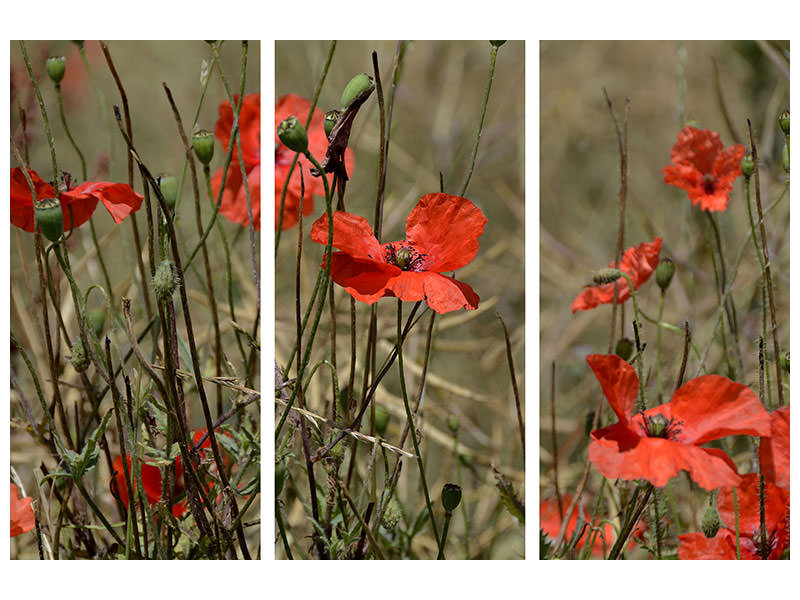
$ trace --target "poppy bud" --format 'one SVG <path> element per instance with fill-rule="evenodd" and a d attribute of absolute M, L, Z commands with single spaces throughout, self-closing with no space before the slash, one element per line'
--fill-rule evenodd
<path fill-rule="evenodd" d="M 381 523 L 385 530 L 392 531 L 396 528 L 401 516 L 401 512 L 395 499 L 393 497 L 383 516 Z"/>
<path fill-rule="evenodd" d="M 502 46 L 502 45 L 506 43 L 506 40 L 502 40 L 500 41 L 490 41 L 490 44 L 496 48 L 498 48 Z"/>
<path fill-rule="evenodd" d="M 449 428 L 453 434 L 457 433 L 459 426 L 459 421 L 457 415 L 450 415 L 447 424 Z"/>
<path fill-rule="evenodd" d="M 159 188 L 167 206 L 170 210 L 174 210 L 176 205 L 178 189 L 178 182 L 176 176 L 163 174 L 158 177 Z"/>
<path fill-rule="evenodd" d="M 446 483 L 443 487 L 441 496 L 442 504 L 446 512 L 451 512 L 460 504 L 462 493 L 461 487 L 459 485 L 452 483 Z"/>
<path fill-rule="evenodd" d="M 65 72 L 65 56 L 60 56 L 58 57 L 49 57 L 46 61 L 46 69 L 51 80 L 57 85 L 60 83 L 64 76 Z"/>
<path fill-rule="evenodd" d="M 206 130 L 200 130 L 193 134 L 192 139 L 192 146 L 198 159 L 205 165 L 208 165 L 212 159 L 214 154 L 214 141 L 213 134 Z"/>
<path fill-rule="evenodd" d="M 49 198 L 36 203 L 34 209 L 36 220 L 43 235 L 52 242 L 58 242 L 63 233 L 63 214 L 60 203 L 57 199 Z"/>
<path fill-rule="evenodd" d="M 781 368 L 787 373 L 791 372 L 790 371 L 790 352 L 782 352 L 779 359 Z"/>
<path fill-rule="evenodd" d="M 365 73 L 360 73 L 353 77 L 347 85 L 344 90 L 341 97 L 341 104 L 342 110 L 346 109 L 354 99 L 364 92 L 370 89 L 374 86 L 373 79 Z"/>
<path fill-rule="evenodd" d="M 87 314 L 87 323 L 97 338 L 101 336 L 104 328 L 106 313 L 104 308 L 95 309 L 89 310 Z"/>
<path fill-rule="evenodd" d="M 286 475 L 286 466 L 284 461 L 280 459 L 280 461 L 276 463 L 275 468 L 274 477 L 275 475 L 275 497 L 279 496 L 282 490 L 284 483 Z"/>
<path fill-rule="evenodd" d="M 607 268 L 601 269 L 594 274 L 592 280 L 595 285 L 599 285 L 611 283 L 622 277 L 622 272 L 617 268 Z"/>
<path fill-rule="evenodd" d="M 304 127 L 296 117 L 292 115 L 283 120 L 279 125 L 277 129 L 277 133 L 281 141 L 286 147 L 295 152 L 306 154 L 308 153 L 308 138 Z"/>
<path fill-rule="evenodd" d="M 333 109 L 325 113 L 324 120 L 324 129 L 326 137 L 330 137 L 331 132 L 338 121 L 341 115 L 341 111 Z"/>
<path fill-rule="evenodd" d="M 459 459 L 462 465 L 463 465 L 467 468 L 472 468 L 474 463 L 471 455 L 463 454 L 459 454 Z"/>
<path fill-rule="evenodd" d="M 784 110 L 781 114 L 778 119 L 780 127 L 784 134 L 788 136 L 790 132 L 790 114 L 788 110 Z"/>
<path fill-rule="evenodd" d="M 627 362 L 633 354 L 634 344 L 630 339 L 626 338 L 621 338 L 616 344 L 614 352 L 618 356 Z"/>
<path fill-rule="evenodd" d="M 153 285 L 156 296 L 160 301 L 165 301 L 171 298 L 173 292 L 180 282 L 180 278 L 172 261 L 164 260 L 157 266 L 153 280 Z"/>
<path fill-rule="evenodd" d="M 707 508 L 702 519 L 701 528 L 704 534 L 707 538 L 711 538 L 715 537 L 721 526 L 720 516 L 716 508 L 712 503 Z"/>
<path fill-rule="evenodd" d="M 382 405 L 377 405 L 375 409 L 375 429 L 376 433 L 380 436 L 384 435 L 387 428 L 390 417 L 388 410 Z"/>
<path fill-rule="evenodd" d="M 675 270 L 675 266 L 672 260 L 666 257 L 661 259 L 658 266 L 655 271 L 656 281 L 662 292 L 665 292 L 669 285 L 673 277 Z"/>
<path fill-rule="evenodd" d="M 790 170 L 790 165 L 789 148 L 788 143 L 785 143 L 782 150 L 782 164 L 784 171 L 788 173 Z"/>
<path fill-rule="evenodd" d="M 741 161 L 741 167 L 743 175 L 748 178 L 753 174 L 754 170 L 754 162 L 750 153 L 745 154 Z"/>
<path fill-rule="evenodd" d="M 72 347 L 72 355 L 70 359 L 71 363 L 76 371 L 80 373 L 86 371 L 90 363 L 90 359 L 87 353 L 81 338 L 77 338 Z"/>

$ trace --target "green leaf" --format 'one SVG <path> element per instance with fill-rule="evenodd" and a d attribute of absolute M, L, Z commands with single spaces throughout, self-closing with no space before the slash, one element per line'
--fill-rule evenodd
<path fill-rule="evenodd" d="M 525 508 L 523 503 L 514 489 L 512 484 L 492 465 L 496 481 L 496 486 L 503 502 L 510 514 L 519 520 L 520 524 L 524 525 L 525 521 Z"/>

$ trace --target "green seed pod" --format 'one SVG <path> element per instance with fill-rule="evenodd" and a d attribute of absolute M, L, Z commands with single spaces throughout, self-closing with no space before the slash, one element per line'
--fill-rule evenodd
<path fill-rule="evenodd" d="M 441 496 L 442 504 L 446 512 L 451 512 L 460 504 L 462 493 L 461 487 L 459 485 L 452 483 L 446 483 L 443 487 Z"/>
<path fill-rule="evenodd" d="M 282 143 L 292 151 L 304 154 L 308 154 L 308 138 L 304 127 L 296 117 L 292 115 L 283 120 L 279 125 L 277 129 L 277 133 Z"/>
<path fill-rule="evenodd" d="M 662 292 L 666 291 L 673 277 L 675 270 L 675 266 L 673 262 L 670 258 L 665 257 L 661 259 L 658 266 L 655 271 L 656 281 Z"/>
<path fill-rule="evenodd" d="M 382 405 L 376 405 L 375 410 L 375 430 L 378 435 L 382 437 L 385 433 L 390 419 L 390 415 L 388 410 Z"/>
<path fill-rule="evenodd" d="M 721 526 L 720 516 L 713 502 L 707 508 L 702 519 L 701 528 L 706 538 L 714 538 Z"/>
<path fill-rule="evenodd" d="M 780 127 L 784 134 L 788 136 L 790 132 L 790 115 L 789 110 L 784 110 L 781 114 L 778 119 Z"/>
<path fill-rule="evenodd" d="M 607 268 L 601 269 L 594 273 L 592 280 L 595 285 L 599 285 L 612 283 L 623 276 L 622 272 L 618 269 L 609 267 Z"/>
<path fill-rule="evenodd" d="M 198 159 L 205 165 L 209 165 L 214 155 L 214 138 L 212 133 L 206 130 L 200 130 L 193 134 L 192 139 L 192 146 Z"/>
<path fill-rule="evenodd" d="M 749 153 L 742 158 L 741 163 L 741 167 L 743 175 L 748 178 L 753 174 L 755 165 L 751 154 Z"/>
<path fill-rule="evenodd" d="M 342 110 L 346 109 L 354 99 L 364 92 L 370 89 L 374 86 L 373 78 L 365 73 L 360 73 L 353 77 L 347 85 L 344 90 L 341 97 L 341 104 Z"/>
<path fill-rule="evenodd" d="M 506 43 L 506 40 L 502 40 L 500 41 L 490 41 L 490 44 L 496 48 L 498 48 L 502 46 L 502 45 Z"/>
<path fill-rule="evenodd" d="M 78 373 L 86 371 L 90 363 L 90 359 L 81 338 L 77 338 L 72 347 L 71 363 Z"/>
<path fill-rule="evenodd" d="M 87 314 L 87 323 L 93 332 L 95 336 L 99 339 L 103 332 L 105 323 L 106 313 L 105 308 L 90 309 Z"/>
<path fill-rule="evenodd" d="M 788 173 L 790 170 L 790 161 L 789 148 L 788 143 L 785 143 L 782 150 L 782 164 L 784 171 Z"/>
<path fill-rule="evenodd" d="M 44 236 L 53 243 L 57 242 L 63 234 L 63 212 L 59 201 L 53 198 L 49 198 L 36 203 L 34 207 L 35 217 L 41 231 Z"/>
<path fill-rule="evenodd" d="M 409 248 L 401 247 L 396 251 L 395 256 L 395 264 L 402 269 L 408 266 L 412 258 L 413 254 Z"/>
<path fill-rule="evenodd" d="M 49 57 L 46 61 L 46 69 L 51 80 L 57 85 L 59 85 L 64 76 L 65 72 L 65 56 L 59 56 L 57 57 Z"/>
<path fill-rule="evenodd" d="M 634 348 L 634 344 L 630 339 L 626 338 L 622 338 L 616 343 L 614 352 L 618 356 L 627 362 L 631 358 Z"/>
<path fill-rule="evenodd" d="M 172 175 L 163 174 L 158 177 L 158 182 L 160 190 L 169 209 L 174 210 L 177 202 L 178 184 L 177 178 Z"/>
<path fill-rule="evenodd" d="M 279 496 L 282 490 L 285 481 L 286 475 L 286 466 L 284 460 L 279 460 L 275 465 L 275 470 L 274 474 L 275 478 L 275 497 Z"/>
<path fill-rule="evenodd" d="M 153 281 L 154 290 L 157 298 L 162 301 L 170 299 L 175 289 L 180 284 L 180 278 L 174 264 L 169 260 L 164 260 L 157 266 Z"/>
<path fill-rule="evenodd" d="M 453 434 L 457 433 L 459 426 L 459 418 L 455 415 L 450 415 L 447 424 L 449 428 Z"/>
<path fill-rule="evenodd" d="M 325 113 L 324 120 L 324 127 L 325 135 L 329 138 L 332 131 L 334 127 L 338 121 L 341 115 L 341 111 L 333 109 Z"/>
<path fill-rule="evenodd" d="M 656 414 L 648 420 L 648 429 L 649 437 L 661 437 L 665 430 L 668 424 L 668 419 L 664 415 Z"/>

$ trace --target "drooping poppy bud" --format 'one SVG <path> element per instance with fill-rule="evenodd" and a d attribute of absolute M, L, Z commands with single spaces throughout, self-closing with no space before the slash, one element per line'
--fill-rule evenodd
<path fill-rule="evenodd" d="M 56 198 L 48 198 L 34 204 L 34 211 L 36 220 L 44 236 L 53 243 L 58 242 L 63 233 L 63 215 L 60 203 Z"/>
<path fill-rule="evenodd" d="M 87 324 L 94 333 L 95 337 L 100 338 L 104 329 L 106 313 L 105 308 L 99 308 L 95 309 L 92 309 L 87 312 Z"/>
<path fill-rule="evenodd" d="M 780 127 L 784 134 L 788 136 L 790 132 L 790 114 L 788 110 L 784 110 L 781 114 L 778 119 Z"/>
<path fill-rule="evenodd" d="M 304 127 L 297 118 L 296 116 L 292 115 L 283 120 L 278 126 L 277 133 L 282 143 L 291 150 L 298 153 L 307 154 L 308 150 L 308 137 Z"/>
<path fill-rule="evenodd" d="M 443 487 L 441 497 L 442 504 L 446 512 L 451 512 L 460 504 L 462 493 L 461 487 L 459 485 L 452 483 L 446 483 Z"/>
<path fill-rule="evenodd" d="M 90 364 L 90 358 L 80 337 L 74 341 L 71 351 L 72 353 L 70 360 L 76 371 L 80 373 L 86 371 Z"/>
<path fill-rule="evenodd" d="M 707 508 L 702 519 L 701 528 L 706 538 L 711 538 L 715 537 L 721 526 L 720 516 L 716 508 L 712 502 Z"/>
<path fill-rule="evenodd" d="M 457 433 L 460 425 L 458 417 L 455 415 L 450 415 L 447 422 L 448 426 L 452 433 Z"/>
<path fill-rule="evenodd" d="M 741 167 L 743 175 L 747 178 L 753 175 L 755 165 L 751 154 L 748 153 L 742 158 L 741 163 Z"/>
<path fill-rule="evenodd" d="M 59 56 L 57 57 L 49 57 L 46 61 L 46 69 L 51 80 L 57 85 L 60 83 L 64 76 L 65 72 L 65 56 Z"/>
<path fill-rule="evenodd" d="M 168 300 L 181 281 L 174 264 L 169 260 L 164 260 L 157 266 L 153 280 L 153 284 L 156 296 L 159 300 L 164 301 Z"/>
<path fill-rule="evenodd" d="M 158 182 L 161 193 L 164 198 L 166 204 L 170 210 L 174 210 L 176 205 L 178 189 L 178 182 L 176 176 L 163 174 L 158 177 Z"/>
<path fill-rule="evenodd" d="M 341 111 L 333 109 L 325 113 L 324 118 L 324 129 L 326 137 L 330 137 L 331 132 L 341 116 Z"/>
<path fill-rule="evenodd" d="M 619 269 L 609 267 L 598 270 L 593 276 L 592 280 L 595 285 L 600 285 L 612 283 L 624 275 Z"/>
<path fill-rule="evenodd" d="M 669 285 L 673 277 L 675 270 L 675 265 L 671 259 L 666 257 L 661 259 L 658 266 L 655 271 L 656 281 L 662 292 L 665 292 Z"/>
<path fill-rule="evenodd" d="M 192 139 L 192 146 L 198 159 L 205 165 L 208 165 L 212 159 L 214 154 L 214 138 L 212 132 L 205 130 L 200 130 L 193 134 Z"/>
<path fill-rule="evenodd" d="M 386 431 L 390 417 L 388 410 L 382 405 L 376 405 L 375 410 L 375 429 L 376 433 L 380 436 L 384 435 Z"/>
<path fill-rule="evenodd" d="M 342 110 L 346 109 L 350 104 L 354 100 L 362 93 L 370 89 L 374 86 L 373 78 L 365 73 L 361 73 L 354 76 L 347 85 L 344 90 L 341 97 L 341 104 Z"/>
<path fill-rule="evenodd" d="M 630 359 L 633 353 L 634 345 L 630 339 L 626 338 L 622 338 L 615 344 L 615 354 L 627 362 Z"/>

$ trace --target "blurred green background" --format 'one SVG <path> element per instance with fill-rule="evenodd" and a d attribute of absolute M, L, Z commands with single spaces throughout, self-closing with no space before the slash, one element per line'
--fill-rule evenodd
<path fill-rule="evenodd" d="M 524 399 L 524 125 L 524 42 L 510 41 L 499 48 L 495 74 L 474 174 L 466 195 L 488 218 L 476 260 L 456 274 L 482 297 L 478 311 L 456 311 L 439 318 L 424 404 L 425 453 L 432 498 L 440 512 L 438 497 L 442 484 L 455 478 L 453 437 L 447 427 L 448 416 L 456 415 L 460 421 L 459 441 L 464 445 L 462 453 L 474 455 L 474 470 L 465 469 L 464 491 L 471 518 L 471 558 L 519 558 L 524 556 L 524 534 L 500 503 L 489 464 L 494 463 L 523 491 L 523 462 L 501 326 L 494 313 L 501 312 L 511 333 L 518 382 Z M 383 241 L 403 239 L 406 217 L 422 195 L 439 191 L 439 172 L 443 174 L 445 192 L 458 195 L 468 168 L 487 80 L 491 45 L 486 41 L 413 41 L 407 45 L 394 105 L 384 208 Z M 355 150 L 355 163 L 345 200 L 347 210 L 373 221 L 379 139 L 377 100 L 374 92 L 356 118 L 349 144 Z M 385 96 L 388 100 L 396 42 L 339 41 L 318 104 L 322 111 L 339 107 L 341 92 L 352 76 L 360 72 L 373 73 L 371 51 L 377 50 Z M 329 42 L 276 42 L 276 100 L 288 92 L 311 98 L 328 54 Z M 276 360 L 284 365 L 295 339 L 294 283 L 297 228 L 284 231 L 276 261 Z M 303 307 L 309 298 L 324 248 L 308 241 L 310 224 L 324 212 L 324 198 L 315 198 L 314 212 L 304 222 Z M 392 414 L 386 440 L 395 444 L 405 419 L 395 368 L 380 386 L 377 398 Z M 342 380 L 349 371 L 349 300 L 337 285 L 337 356 Z M 395 335 L 395 303 L 385 298 L 378 303 L 379 332 L 378 361 L 382 361 Z M 407 463 L 400 476 L 400 499 L 416 513 L 424 503 L 418 487 L 419 476 L 413 463 Z M 406 343 L 407 360 L 421 361 L 425 338 L 426 316 Z M 327 376 L 315 377 L 309 402 L 311 410 L 322 412 L 329 388 Z M 326 355 L 330 321 L 326 310 L 317 338 L 312 364 Z M 289 511 L 289 521 L 302 532 L 310 529 L 297 502 Z M 366 341 L 367 305 L 358 302 L 358 327 Z M 356 384 L 359 391 L 364 343 L 359 339 Z M 416 390 L 417 374 L 407 367 L 408 390 Z M 463 522 L 454 518 L 450 535 L 463 536 Z M 363 445 L 359 455 L 365 464 L 369 446 Z"/>
<path fill-rule="evenodd" d="M 608 352 L 610 305 L 572 315 L 569 306 L 596 269 L 607 266 L 614 258 L 618 226 L 619 156 L 616 132 L 601 89 L 605 85 L 621 125 L 626 96 L 630 98 L 628 189 L 624 249 L 663 236 L 662 256 L 672 257 L 677 272 L 666 296 L 664 320 L 679 326 L 688 319 L 694 341 L 702 351 L 708 343 L 716 304 L 714 275 L 704 234 L 706 221 L 698 207 L 693 207 L 684 191 L 665 184 L 660 170 L 670 162 L 670 150 L 686 123 L 717 131 L 725 147 L 738 142 L 748 146 L 746 118 L 751 120 L 759 154 L 762 203 L 765 208 L 781 194 L 786 176 L 780 164 L 784 138 L 776 117 L 789 106 L 788 43 L 631 41 L 627 42 L 542 41 L 540 47 L 540 285 L 540 412 L 541 444 L 540 483 L 542 498 L 553 493 L 550 421 L 551 367 L 555 361 L 556 432 L 560 446 L 559 475 L 562 490 L 574 491 L 585 457 L 584 418 L 602 391 L 584 360 L 586 353 Z M 738 178 L 726 211 L 718 214 L 729 278 L 742 244 L 747 244 L 734 288 L 745 374 L 738 379 L 757 390 L 758 338 L 761 332 L 760 272 L 751 241 L 745 239 L 749 228 L 744 199 L 744 178 Z M 781 348 L 789 350 L 789 207 L 788 194 L 765 219 L 770 252 Z M 683 337 L 667 331 L 663 332 L 665 389 L 672 390 L 682 356 Z M 654 281 L 644 284 L 637 296 L 642 309 L 652 317 L 657 315 L 659 290 Z M 644 321 L 647 367 L 655 369 L 656 327 Z M 720 342 L 713 343 L 707 364 L 709 372 L 727 374 Z M 714 59 L 718 64 L 720 86 L 734 131 L 726 125 L 715 86 Z M 632 339 L 630 301 L 626 306 L 626 336 Z M 698 360 L 690 355 L 686 378 L 694 375 Z M 768 341 L 768 359 L 772 360 L 771 337 Z"/>

